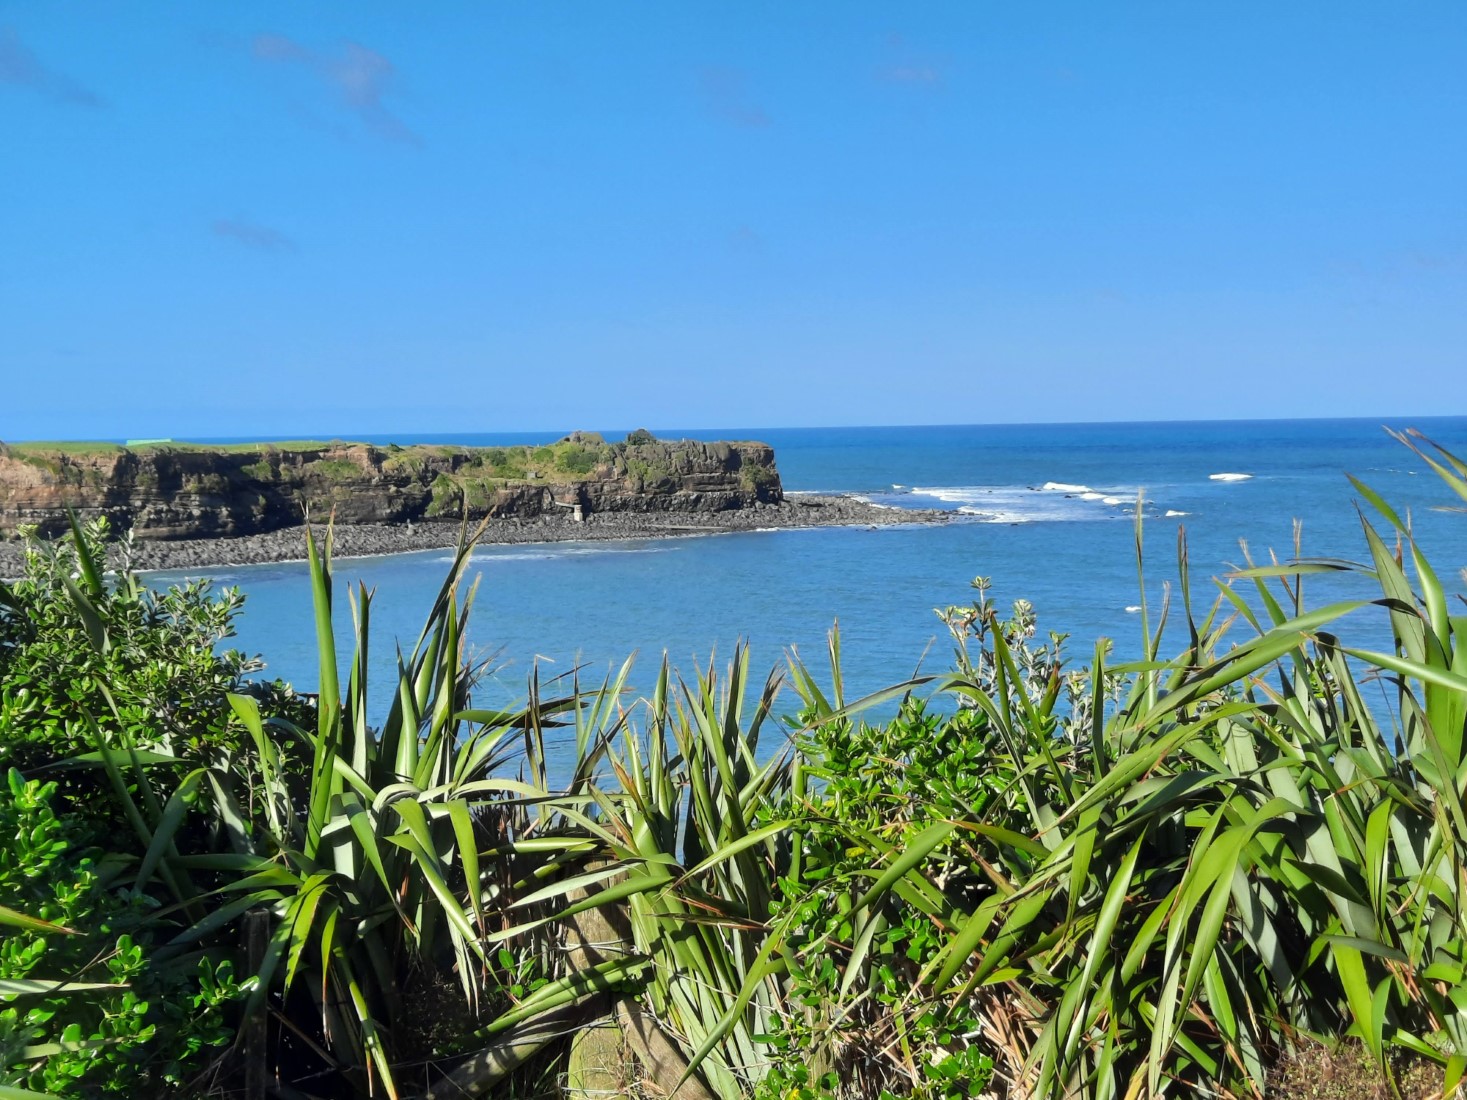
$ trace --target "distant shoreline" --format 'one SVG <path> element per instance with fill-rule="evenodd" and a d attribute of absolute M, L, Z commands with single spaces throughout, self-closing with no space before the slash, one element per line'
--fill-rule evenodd
<path fill-rule="evenodd" d="M 796 495 L 780 503 L 719 512 L 595 513 L 576 523 L 566 514 L 526 519 L 493 519 L 479 538 L 479 545 L 508 545 L 581 541 L 616 541 L 678 537 L 709 534 L 842 526 L 882 526 L 947 523 L 956 517 L 949 511 L 888 508 L 847 495 Z M 299 561 L 305 556 L 304 526 L 239 537 L 178 540 L 136 540 L 131 566 L 138 571 L 214 568 Z M 459 521 L 435 521 L 400 525 L 375 524 L 337 525 L 332 533 L 335 559 L 387 555 L 455 547 L 462 531 Z M 21 574 L 21 543 L 13 541 L 0 542 L 0 578 Z"/>

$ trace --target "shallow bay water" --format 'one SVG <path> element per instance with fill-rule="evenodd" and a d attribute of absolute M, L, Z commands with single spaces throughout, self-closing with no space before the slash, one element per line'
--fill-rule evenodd
<path fill-rule="evenodd" d="M 1177 529 L 1187 529 L 1194 604 L 1203 611 L 1217 591 L 1210 580 L 1243 563 L 1242 538 L 1258 562 L 1292 556 L 1295 519 L 1302 523 L 1304 554 L 1362 559 L 1367 555 L 1348 471 L 1406 510 L 1444 581 L 1460 592 L 1467 558 L 1467 515 L 1438 508 L 1462 505 L 1417 456 L 1385 434 L 1377 420 L 808 429 L 731 429 L 657 434 L 701 438 L 757 438 L 773 445 L 787 492 L 853 492 L 890 507 L 943 507 L 961 514 L 952 525 L 795 530 L 611 543 L 492 547 L 476 551 L 468 574 L 479 584 L 470 641 L 494 663 L 482 700 L 502 703 L 522 694 L 527 673 L 538 660 L 543 677 L 581 667 L 584 681 L 597 680 L 629 654 L 639 654 L 634 684 L 648 686 L 663 651 L 679 669 L 727 659 L 738 640 L 748 641 L 761 676 L 793 647 L 821 672 L 826 632 L 839 621 L 848 694 L 870 691 L 922 669 L 938 673 L 948 667 L 952 647 L 933 609 L 970 600 L 972 578 L 986 575 L 1001 607 L 1023 597 L 1036 606 L 1041 629 L 1067 632 L 1072 660 L 1087 664 L 1097 637 L 1113 637 L 1119 657 L 1140 651 L 1140 621 L 1133 518 L 1138 495 L 1143 501 L 1147 598 L 1153 619 L 1167 582 L 1175 593 Z M 215 580 L 242 588 L 248 596 L 234 645 L 266 658 L 269 672 L 310 691 L 317 680 L 313 620 L 303 564 L 220 568 Z M 391 676 L 395 641 L 410 647 L 450 560 L 446 551 L 338 561 L 336 565 L 338 630 L 349 631 L 348 584 L 372 588 L 373 675 Z M 1467 418 L 1390 418 L 1391 427 L 1417 427 L 1459 454 L 1467 454 Z M 1311 605 L 1370 591 L 1327 577 L 1308 584 Z M 1361 612 L 1353 620 L 1370 645 L 1389 646 L 1382 613 Z M 543 437 L 457 435 L 382 439 L 492 444 Z M 167 583 L 181 574 L 158 573 L 151 582 Z"/>

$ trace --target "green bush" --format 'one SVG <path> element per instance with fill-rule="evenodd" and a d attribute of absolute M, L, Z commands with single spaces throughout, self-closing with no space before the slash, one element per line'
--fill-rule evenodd
<path fill-rule="evenodd" d="M 458 481 L 446 474 L 438 474 L 431 487 L 429 503 L 425 513 L 431 518 L 443 518 L 461 515 L 463 507 L 463 493 Z"/>
<path fill-rule="evenodd" d="M 14 766 L 27 771 L 97 749 L 100 743 L 171 752 L 188 762 L 240 742 L 240 732 L 230 723 L 227 694 L 242 691 L 270 700 L 270 706 L 287 714 L 302 714 L 305 704 L 283 684 L 251 682 L 262 663 L 219 644 L 230 638 L 244 598 L 235 588 L 215 592 L 208 581 L 192 581 L 158 592 L 141 585 L 124 570 L 120 582 L 105 584 L 99 572 L 108 534 L 106 520 L 97 519 L 56 542 L 27 541 L 23 578 L 0 588 L 0 768 Z M 63 793 L 71 794 L 80 780 L 63 778 Z"/>
<path fill-rule="evenodd" d="M 562 443 L 555 446 L 555 468 L 559 471 L 577 477 L 583 477 L 593 471 L 603 460 L 606 449 L 602 446 L 588 445 L 577 443 Z"/>
<path fill-rule="evenodd" d="M 747 464 L 740 467 L 740 481 L 746 492 L 761 496 L 768 490 L 778 484 L 778 476 L 772 468 L 760 465 Z"/>
<path fill-rule="evenodd" d="M 304 471 L 306 475 L 334 482 L 361 481 L 365 476 L 361 467 L 351 461 L 343 459 L 319 459 L 306 465 Z"/>
<path fill-rule="evenodd" d="M 149 849 L 149 818 L 160 819 L 170 791 L 202 811 L 216 795 L 183 780 L 208 762 L 247 750 L 229 709 L 230 693 L 243 693 L 281 715 L 303 720 L 315 710 L 283 684 L 250 682 L 260 664 L 217 645 L 231 635 L 241 596 L 197 581 L 156 593 L 125 570 L 114 580 L 104 580 L 99 568 L 108 529 L 101 519 L 54 543 L 27 542 L 24 577 L 0 588 L 0 763 L 11 775 L 0 816 L 0 895 L 5 905 L 73 930 L 52 933 L 23 926 L 0 937 L 0 980 L 76 978 L 85 988 L 2 996 L 0 1078 L 67 1097 L 182 1090 L 233 1034 L 233 1013 L 225 1011 L 238 994 L 228 957 L 210 940 L 208 954 L 165 946 L 181 928 L 204 911 L 194 893 L 184 913 L 170 912 L 184 878 L 133 877 Z M 175 841 L 184 852 L 209 846 L 208 836 L 183 830 Z M 163 801 L 137 805 L 141 790 L 155 784 L 165 792 Z M 46 778 L 25 780 L 20 769 Z"/>
<path fill-rule="evenodd" d="M 230 963 L 192 954 L 162 966 L 151 955 L 153 899 L 118 886 L 119 865 L 91 843 L 85 820 L 75 813 L 62 818 L 54 812 L 55 784 L 26 781 L 12 768 L 0 798 L 0 897 L 56 929 L 13 928 L 0 936 L 0 1086 L 36 1090 L 58 1097 L 196 1095 L 195 1082 L 235 1035 L 226 1011 L 242 995 Z"/>

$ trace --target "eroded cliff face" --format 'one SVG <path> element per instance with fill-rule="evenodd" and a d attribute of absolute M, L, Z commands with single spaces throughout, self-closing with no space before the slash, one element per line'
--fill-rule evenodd
<path fill-rule="evenodd" d="M 105 514 L 118 530 L 131 528 L 140 538 L 167 539 L 244 536 L 301 524 L 305 515 L 350 524 L 513 516 L 525 518 L 581 508 L 582 512 L 712 512 L 777 502 L 784 498 L 771 448 L 759 443 L 644 442 L 607 444 L 592 436 L 574 435 L 547 447 L 458 448 L 425 446 L 381 448 L 353 443 L 288 449 L 212 450 L 163 446 L 70 451 L 33 446 L 0 447 L 0 532 L 11 534 L 19 525 L 34 524 L 47 534 L 67 528 L 66 508 L 75 508 L 82 519 Z"/>

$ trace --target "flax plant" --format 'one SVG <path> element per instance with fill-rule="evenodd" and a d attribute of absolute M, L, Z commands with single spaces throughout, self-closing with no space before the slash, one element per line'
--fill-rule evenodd
<path fill-rule="evenodd" d="M 641 705 L 641 723 L 626 714 L 603 724 L 603 769 L 581 795 L 556 799 L 555 810 L 574 831 L 598 844 L 596 866 L 521 897 L 515 908 L 552 905 L 552 914 L 497 934 L 506 940 L 552 922 L 563 923 L 592 908 L 614 911 L 613 921 L 630 929 L 625 954 L 606 961 L 591 975 L 561 981 L 515 1011 L 509 1024 L 554 1006 L 568 997 L 611 988 L 642 1003 L 658 1027 L 684 1051 L 695 1074 L 722 1100 L 745 1097 L 764 1075 L 765 1061 L 757 1037 L 767 1030 L 780 995 L 779 964 L 766 931 L 779 868 L 788 863 L 789 821 L 772 816 L 771 808 L 784 805 L 791 778 L 791 760 L 787 751 L 758 762 L 759 737 L 779 684 L 771 675 L 751 713 L 746 715 L 747 649 L 739 648 L 722 683 L 712 668 L 689 683 L 673 675 L 664 660 L 652 693 Z"/>
<path fill-rule="evenodd" d="M 169 912 L 184 925 L 171 939 L 175 952 L 197 951 L 233 937 L 249 913 L 269 921 L 267 946 L 254 965 L 247 1019 L 267 1011 L 359 1090 L 399 1096 L 400 1060 L 425 1053 L 408 1040 L 426 1001 L 445 984 L 460 990 L 459 1029 L 466 1036 L 489 998 L 500 1000 L 498 969 L 486 941 L 496 884 L 515 874 L 511 859 L 493 843 L 533 829 L 525 808 L 544 793 L 543 756 L 529 758 L 530 777 L 506 777 L 506 764 L 569 703 L 537 698 L 529 708 L 501 713 L 470 709 L 470 691 L 480 669 L 463 642 L 474 589 L 462 587 L 472 539 L 464 539 L 412 651 L 397 654 L 393 699 L 384 722 L 372 725 L 368 708 L 371 593 L 361 587 L 352 598 L 355 646 L 345 684 L 338 675 L 329 530 L 323 548 L 307 533 L 308 564 L 314 595 L 320 682 L 314 729 L 262 711 L 254 696 L 231 694 L 229 704 L 247 736 L 238 754 L 216 754 L 167 790 L 157 766 L 181 762 L 166 752 L 112 749 L 99 739 L 98 762 L 107 770 L 145 849 L 134 874 L 137 890 L 161 880 L 176 902 Z M 197 808 L 207 809 L 210 844 L 185 850 L 183 841 Z"/>
<path fill-rule="evenodd" d="M 1459 1086 L 1466 1063 L 1462 904 L 1467 833 L 1462 827 L 1463 730 L 1467 685 L 1459 636 L 1465 620 L 1448 614 L 1446 596 L 1405 522 L 1363 484 L 1355 484 L 1408 548 L 1416 581 L 1368 521 L 1363 524 L 1370 564 L 1312 561 L 1246 569 L 1231 580 L 1253 582 L 1256 604 L 1234 583 L 1222 583 L 1218 603 L 1200 625 L 1188 615 L 1189 646 L 1172 661 L 1158 659 L 1161 630 L 1148 635 L 1144 659 L 1130 667 L 1131 694 L 1107 719 L 1096 705 L 1089 751 L 1066 760 L 1057 754 L 1049 716 L 1025 701 L 956 682 L 950 689 L 983 710 L 1002 735 L 1018 780 L 971 825 L 993 892 L 959 921 L 931 981 L 962 1000 L 1008 987 L 1040 1002 L 1032 1055 L 1012 1076 L 1035 1095 L 1099 1097 L 1263 1093 L 1269 1064 L 1299 1035 L 1357 1034 L 1387 1073 L 1390 1047 L 1439 1063 L 1448 1092 Z M 1399 643 L 1394 655 L 1348 649 L 1324 629 L 1360 602 L 1305 609 L 1301 577 L 1331 571 L 1361 572 L 1376 581 Z M 1382 721 L 1364 701 L 1371 664 L 1387 673 L 1397 689 L 1393 713 Z M 1425 458 L 1460 495 L 1464 490 L 1462 463 L 1443 452 Z M 1223 608 L 1256 633 L 1252 640 L 1224 649 Z M 1000 678 L 1019 673 L 1001 636 L 992 641 Z"/>

